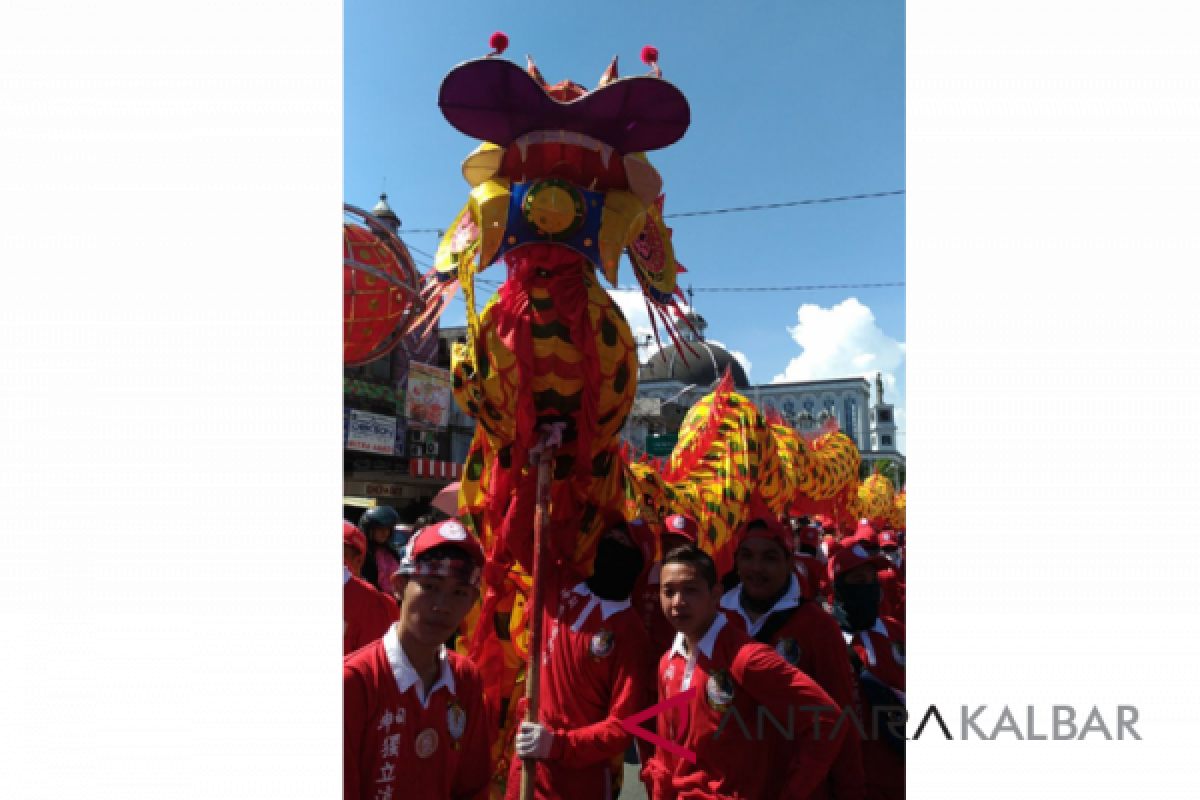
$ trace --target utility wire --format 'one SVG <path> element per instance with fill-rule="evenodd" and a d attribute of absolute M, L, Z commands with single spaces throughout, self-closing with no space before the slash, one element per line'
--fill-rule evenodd
<path fill-rule="evenodd" d="M 664 214 L 664 218 L 678 218 L 758 211 L 801 206 L 873 199 L 904 195 L 907 191 L 902 189 L 880 192 L 811 199 L 747 206 Z M 440 235 L 445 233 L 446 227 L 439 228 L 400 228 L 398 233 L 435 233 Z"/>

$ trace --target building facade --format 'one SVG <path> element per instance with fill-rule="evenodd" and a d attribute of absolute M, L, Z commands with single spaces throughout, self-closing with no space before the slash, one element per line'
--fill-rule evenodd
<path fill-rule="evenodd" d="M 405 416 L 405 397 L 410 364 L 419 363 L 449 370 L 452 344 L 465 338 L 466 328 L 442 328 L 422 342 L 404 341 L 393 352 L 362 367 L 343 369 L 344 393 L 344 515 L 353 520 L 369 505 L 388 505 L 397 509 L 407 522 L 429 511 L 431 499 L 448 484 L 459 479 L 474 429 L 474 420 L 462 413 L 451 398 L 448 426 L 441 429 L 417 429 Z M 371 214 L 395 231 L 400 223 L 383 195 Z"/>
<path fill-rule="evenodd" d="M 706 324 L 700 314 L 689 315 L 694 331 L 681 329 L 681 337 L 692 352 L 680 353 L 674 345 L 662 349 L 646 360 L 639 371 L 638 397 L 622 436 L 638 450 L 657 455 L 655 445 L 661 441 L 669 445 L 687 409 L 713 390 L 728 366 L 732 372 L 736 390 L 753 401 L 762 410 L 775 409 L 797 430 L 803 433 L 819 431 L 832 416 L 840 430 L 855 442 L 865 463 L 888 459 L 903 468 L 906 459 L 896 446 L 897 433 L 892 405 L 881 402 L 881 396 L 872 406 L 870 381 L 861 377 L 751 385 L 741 364 L 723 348 L 704 339 Z M 879 396 L 883 387 L 877 386 Z"/>

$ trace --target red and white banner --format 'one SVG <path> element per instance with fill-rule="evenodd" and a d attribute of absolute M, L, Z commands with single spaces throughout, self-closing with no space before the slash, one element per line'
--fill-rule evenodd
<path fill-rule="evenodd" d="M 422 458 L 409 458 L 409 474 L 416 477 L 443 478 L 450 480 L 462 478 L 462 464 Z"/>

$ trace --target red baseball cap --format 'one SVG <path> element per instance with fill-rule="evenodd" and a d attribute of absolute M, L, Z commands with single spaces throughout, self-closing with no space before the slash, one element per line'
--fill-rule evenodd
<path fill-rule="evenodd" d="M 365 554 L 367 550 L 367 542 L 365 534 L 356 526 L 352 523 L 344 520 L 343 525 L 344 545 L 349 546 L 355 549 L 361 554 Z"/>
<path fill-rule="evenodd" d="M 896 531 L 890 529 L 886 529 L 879 534 L 879 543 L 881 548 L 889 547 L 899 547 L 899 542 Z"/>
<path fill-rule="evenodd" d="M 675 514 L 666 518 L 662 535 L 674 535 L 682 537 L 693 543 L 697 543 L 699 530 L 698 525 L 694 520 L 687 516 L 682 514 Z"/>
<path fill-rule="evenodd" d="M 776 541 L 789 556 L 793 553 L 792 532 L 786 528 L 777 516 L 768 512 L 764 513 L 752 514 L 740 530 L 738 538 L 738 544 L 752 538 L 767 538 Z M 757 523 L 762 524 L 751 530 L 751 526 Z"/>
<path fill-rule="evenodd" d="M 821 529 L 815 525 L 809 525 L 803 526 L 796 530 L 795 533 L 797 544 L 806 544 L 818 549 L 821 542 Z"/>
<path fill-rule="evenodd" d="M 643 554 L 643 568 L 649 567 L 653 561 L 656 547 L 656 540 L 651 526 L 641 517 L 637 517 L 627 522 L 621 521 L 609 526 L 610 529 L 623 526 L 628 532 L 638 550 Z"/>
<path fill-rule="evenodd" d="M 835 580 L 840 574 L 865 564 L 871 564 L 875 566 L 877 571 L 892 566 L 887 558 L 880 554 L 871 555 L 863 547 L 861 541 L 853 541 L 848 544 L 844 541 L 842 547 L 830 554 L 828 566 L 830 579 Z"/>
<path fill-rule="evenodd" d="M 478 585 L 485 561 L 483 550 L 477 539 L 457 519 L 451 518 L 436 524 L 424 527 L 411 536 L 404 550 L 397 575 L 453 575 L 472 585 Z M 440 545 L 450 545 L 465 552 L 466 559 L 448 557 L 435 560 L 421 561 L 422 556 Z"/>
<path fill-rule="evenodd" d="M 860 519 L 853 538 L 855 538 L 863 540 L 877 546 L 879 545 L 879 534 L 867 519 Z"/>

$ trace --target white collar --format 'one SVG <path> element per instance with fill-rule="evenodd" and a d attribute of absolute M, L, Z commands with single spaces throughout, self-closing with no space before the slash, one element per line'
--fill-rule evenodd
<path fill-rule="evenodd" d="M 614 614 L 632 607 L 629 599 L 621 601 L 610 601 L 598 597 L 587 587 L 586 582 L 582 582 L 572 589 L 573 594 L 588 598 L 588 603 L 578 617 L 571 628 L 578 633 L 586 619 L 595 607 L 600 606 L 602 619 L 606 620 Z"/>
<path fill-rule="evenodd" d="M 711 658 L 711 654 L 718 635 L 728 621 L 723 613 L 718 612 L 708 631 L 698 643 L 697 649 L 707 658 Z M 683 633 L 677 633 L 670 652 L 671 657 L 678 655 L 686 659 L 688 655 L 686 650 L 685 639 Z"/>
<path fill-rule="evenodd" d="M 794 573 L 789 573 L 790 582 L 787 590 L 781 598 L 765 613 L 759 616 L 757 620 L 752 623 L 742 606 L 742 585 L 740 584 L 722 597 L 720 603 L 723 608 L 737 612 L 745 620 L 749 636 L 755 636 L 765 623 L 769 616 L 775 612 L 799 606 L 800 600 L 800 592 L 799 583 Z"/>
<path fill-rule="evenodd" d="M 349 581 L 352 575 L 351 571 L 349 569 L 346 565 L 343 565 L 343 586 L 345 586 Z"/>
<path fill-rule="evenodd" d="M 427 695 L 423 695 L 420 677 L 411 664 L 399 640 L 397 628 L 395 623 L 383 637 L 382 641 L 399 690 L 402 694 L 417 684 L 417 696 L 423 707 L 428 709 L 428 700 L 440 688 L 445 687 L 450 694 L 455 694 L 455 685 L 452 671 L 449 666 L 444 645 L 438 649 L 438 656 L 441 666 L 441 673 L 437 681 Z"/>

